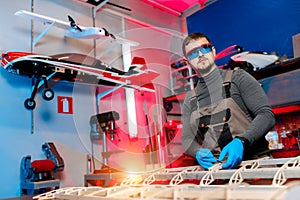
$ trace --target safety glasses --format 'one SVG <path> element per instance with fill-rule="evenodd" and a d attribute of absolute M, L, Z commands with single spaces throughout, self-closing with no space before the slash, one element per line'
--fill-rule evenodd
<path fill-rule="evenodd" d="M 209 44 L 202 44 L 202 45 L 191 50 L 186 54 L 186 56 L 188 60 L 192 60 L 198 57 L 199 56 L 199 52 L 203 53 L 201 54 L 206 54 L 212 51 L 212 44 L 208 43 Z"/>

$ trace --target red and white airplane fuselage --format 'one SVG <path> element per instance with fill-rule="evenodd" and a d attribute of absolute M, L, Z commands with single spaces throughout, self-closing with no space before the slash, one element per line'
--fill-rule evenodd
<path fill-rule="evenodd" d="M 125 72 L 108 65 L 99 60 L 80 54 L 62 54 L 50 56 L 35 54 L 27 52 L 8 52 L 2 54 L 1 64 L 5 70 L 11 73 L 37 79 L 30 98 L 25 101 L 25 107 L 32 110 L 35 106 L 34 97 L 37 89 L 44 85 L 48 85 L 47 80 L 75 82 L 96 85 L 102 85 L 113 86 L 117 88 L 124 87 L 132 88 L 144 91 L 148 91 L 155 92 L 154 88 L 150 84 L 159 74 L 153 70 L 146 68 L 145 64 L 136 64 L 131 66 L 129 71 Z M 50 88 L 45 88 L 46 91 L 44 95 L 47 100 L 52 100 L 54 93 Z"/>

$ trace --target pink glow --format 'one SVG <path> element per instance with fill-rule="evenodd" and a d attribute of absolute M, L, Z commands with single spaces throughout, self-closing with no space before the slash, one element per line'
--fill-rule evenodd
<path fill-rule="evenodd" d="M 181 12 L 181 13 L 185 11 L 191 7 L 197 4 L 198 4 L 202 7 L 206 4 L 204 3 L 208 0 L 144 0 L 148 3 L 154 5 L 154 3 L 157 3 L 167 7 L 176 11 Z M 163 9 L 162 6 L 161 9 Z"/>

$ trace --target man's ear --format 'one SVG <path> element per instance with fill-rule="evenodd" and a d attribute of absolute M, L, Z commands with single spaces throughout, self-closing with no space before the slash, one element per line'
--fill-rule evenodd
<path fill-rule="evenodd" d="M 216 56 L 216 50 L 214 46 L 212 46 L 213 55 Z"/>
<path fill-rule="evenodd" d="M 185 57 L 186 62 L 190 65 L 190 61 Z"/>

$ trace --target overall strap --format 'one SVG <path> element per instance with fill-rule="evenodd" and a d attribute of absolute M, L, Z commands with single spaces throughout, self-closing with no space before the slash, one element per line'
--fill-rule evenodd
<path fill-rule="evenodd" d="M 223 86 L 225 90 L 225 94 L 226 98 L 232 97 L 231 96 L 230 92 L 231 82 L 232 75 L 234 71 L 235 70 L 230 70 L 226 71 L 226 73 L 225 78 L 223 82 Z"/>
<path fill-rule="evenodd" d="M 195 108 L 199 105 L 197 105 L 197 101 L 195 89 L 194 89 L 190 92 L 192 92 L 190 100 L 191 108 L 195 107 L 193 108 Z"/>

